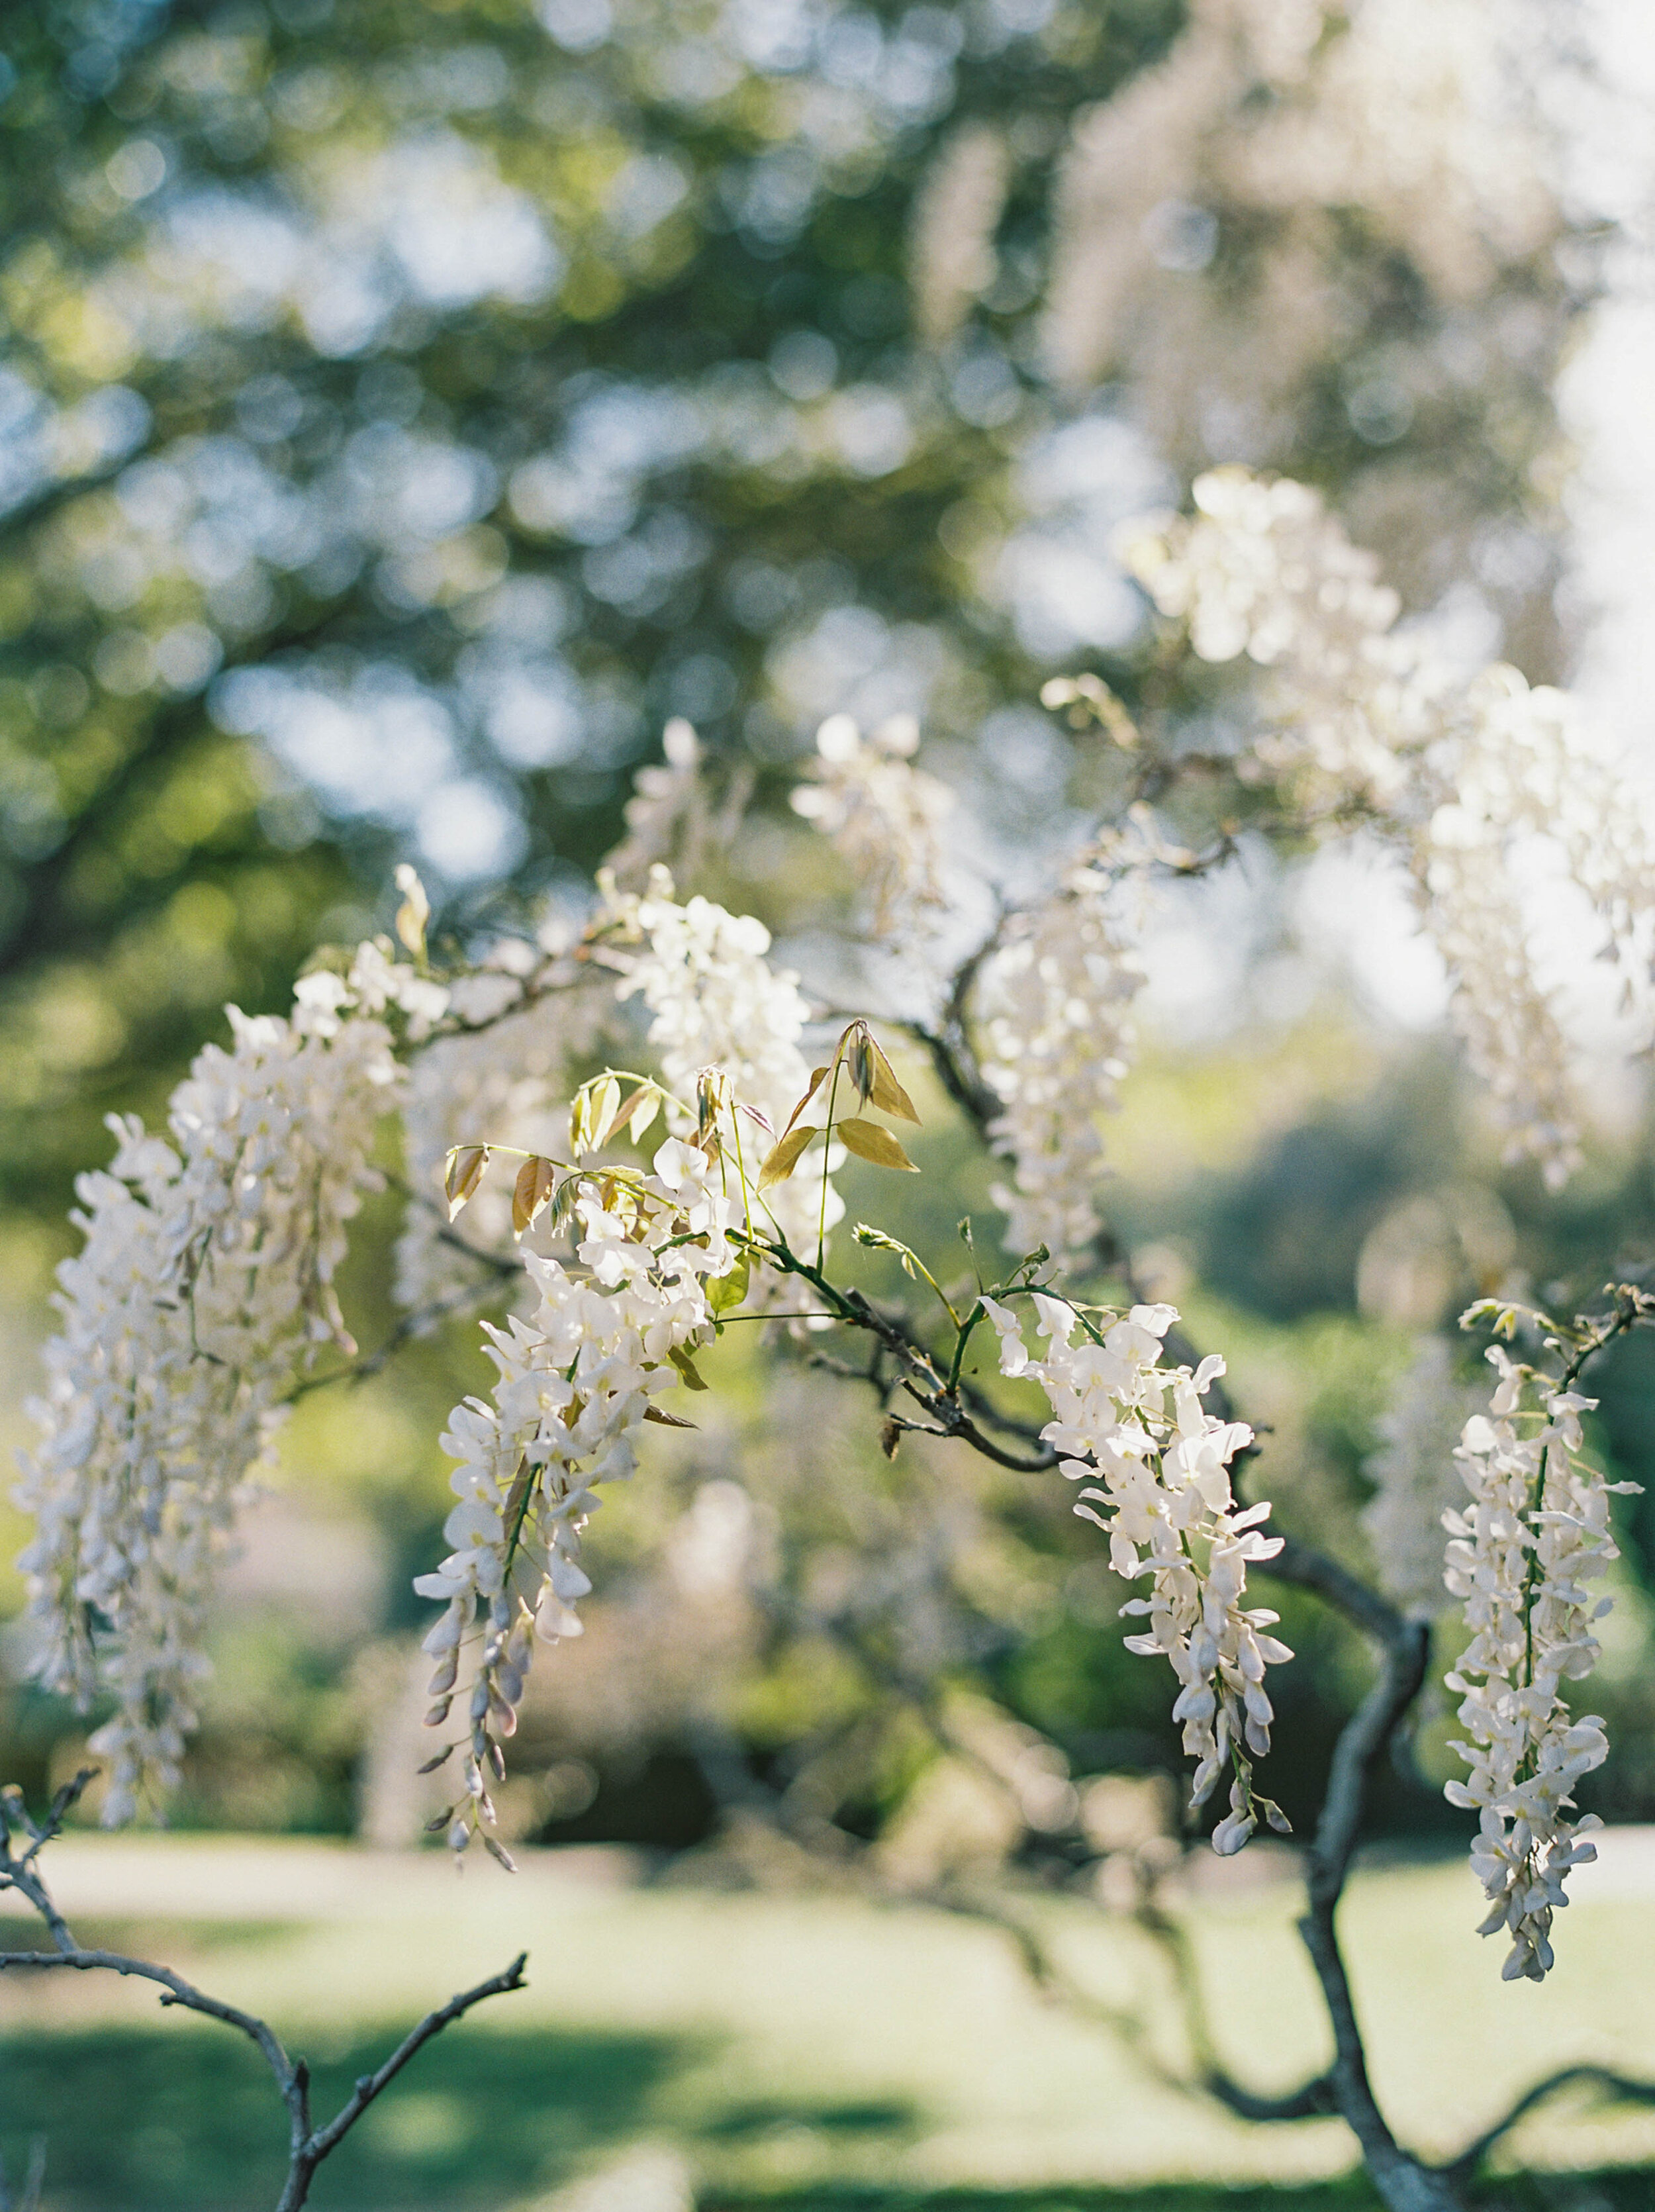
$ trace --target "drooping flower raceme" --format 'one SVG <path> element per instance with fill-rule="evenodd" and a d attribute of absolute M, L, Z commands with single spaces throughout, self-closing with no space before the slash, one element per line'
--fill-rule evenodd
<path fill-rule="evenodd" d="M 453 1551 L 414 1587 L 446 1607 L 423 1645 L 435 1661 L 428 1724 L 441 1727 L 460 1696 L 468 1730 L 461 1744 L 461 1794 L 446 1815 L 450 1847 L 462 1852 L 480 1831 L 494 1851 L 489 1777 L 504 1777 L 504 1741 L 513 1733 L 537 1636 L 549 1641 L 580 1632 L 575 1603 L 591 1586 L 580 1564 L 580 1534 L 598 1503 L 597 1486 L 634 1472 L 638 1435 L 663 1392 L 676 1387 L 686 1359 L 712 1333 L 706 1282 L 728 1272 L 737 1256 L 728 1234 L 743 1218 L 704 1152 L 670 1137 L 658 1146 L 649 1176 L 623 1180 L 596 1170 L 573 1204 L 579 1225 L 573 1264 L 530 1255 L 526 1264 L 540 1297 L 531 1316 L 486 1329 L 499 1376 L 489 1400 L 469 1399 L 454 1412 L 442 1448 L 459 1462 L 451 1483 L 459 1500 L 444 1527 Z M 482 1644 L 458 1688 L 464 1651 L 481 1610 Z"/>
<path fill-rule="evenodd" d="M 1375 1487 L 1360 1517 L 1370 1544 L 1380 1586 L 1397 1604 L 1415 1613 L 1439 1613 L 1445 1607 L 1443 1515 L 1458 1504 L 1464 1492 L 1457 1453 L 1466 1420 L 1475 1408 L 1471 1391 L 1455 1376 L 1449 1346 L 1439 1335 L 1423 1338 L 1378 1424 L 1382 1446 L 1364 1461 L 1362 1471 Z"/>
<path fill-rule="evenodd" d="M 1262 669 L 1260 704 L 1268 726 L 1252 748 L 1258 763 L 1287 781 L 1296 804 L 1328 828 L 1367 820 L 1394 842 L 1413 876 L 1423 922 L 1442 953 L 1451 977 L 1454 1018 L 1510 1135 L 1507 1158 L 1533 1157 L 1554 1186 L 1565 1181 L 1579 1158 L 1567 1097 L 1567 1051 L 1553 1004 L 1536 975 L 1520 888 L 1525 838 L 1549 839 L 1596 912 L 1633 991 L 1644 988 L 1655 922 L 1655 840 L 1636 795 L 1596 751 L 1567 697 L 1497 665 L 1464 684 L 1393 627 L 1398 606 L 1369 555 L 1355 547 L 1306 487 L 1225 468 L 1197 480 L 1195 516 L 1138 526 L 1124 538 L 1124 553 L 1162 611 L 1185 621 L 1197 656 L 1219 663 L 1246 655 Z"/>
<path fill-rule="evenodd" d="M 864 737 L 849 715 L 831 716 L 818 730 L 812 781 L 796 788 L 791 799 L 794 810 L 828 834 L 848 860 L 870 898 L 871 930 L 877 938 L 906 947 L 934 928 L 948 905 L 945 835 L 955 803 L 947 787 L 912 763 L 919 733 L 911 717 L 896 717 Z"/>
<path fill-rule="evenodd" d="M 975 996 L 983 1079 L 1003 1105 L 987 1133 L 1012 1168 L 1010 1182 L 991 1194 L 1007 1216 L 1006 1247 L 1021 1255 L 1042 1245 L 1061 1261 L 1084 1255 L 1099 1233 L 1096 1188 L 1106 1170 L 1098 1116 L 1115 1108 L 1134 1046 L 1131 1006 L 1144 979 L 1118 881 L 1094 859 L 1067 869 L 1057 891 L 1034 912 L 1014 918 L 1004 945 L 983 964 Z"/>
<path fill-rule="evenodd" d="M 107 1689 L 118 1709 L 91 1741 L 112 1769 L 103 1818 L 114 1825 L 173 1785 L 204 1662 L 199 1644 L 211 1572 L 253 1467 L 268 1455 L 287 1393 L 318 1346 L 333 1340 L 349 1349 L 332 1287 L 351 1217 L 380 1179 L 367 1160 L 376 1121 L 396 1100 L 398 1073 L 383 1013 L 394 999 L 427 1019 L 438 1003 L 431 987 L 365 945 L 348 978 L 319 972 L 300 981 L 290 1019 L 230 1013 L 233 1048 L 206 1047 L 170 1102 L 170 1144 L 131 1120 L 113 1122 L 118 1146 L 110 1169 L 78 1181 L 83 1249 L 59 1268 L 62 1333 L 46 1347 L 49 1390 L 32 1409 L 45 1437 L 24 1466 L 17 1501 L 34 1516 L 37 1533 L 21 1559 L 42 1646 L 35 1666 L 42 1680 L 83 1705 Z M 94 1647 L 94 1615 L 109 1626 Z"/>
<path fill-rule="evenodd" d="M 1467 1739 L 1452 1745 L 1470 1767 L 1470 1780 L 1445 1785 L 1450 1802 L 1481 1814 L 1471 1863 L 1493 1906 L 1479 1933 L 1508 1932 L 1513 1941 L 1501 1977 L 1542 1979 L 1555 1961 L 1549 1936 L 1554 1911 L 1567 1902 L 1563 1883 L 1570 1869 L 1597 1856 L 1588 1835 L 1603 1824 L 1594 1814 L 1570 1820 L 1575 1782 L 1603 1763 L 1609 1746 L 1600 1716 L 1572 1716 L 1561 1687 L 1589 1675 L 1601 1650 L 1591 1628 L 1611 1607 L 1600 1582 L 1617 1552 L 1610 1527 L 1610 1493 L 1636 1486 L 1610 1484 L 1583 1458 L 1580 1414 L 1597 1402 L 1510 1358 L 1496 1345 L 1488 1353 L 1500 1376 L 1488 1411 L 1467 1421 L 1458 1454 L 1470 1506 L 1447 1514 L 1446 1588 L 1462 1602 L 1472 1638 L 1447 1678 Z"/>
<path fill-rule="evenodd" d="M 1222 1358 L 1211 1354 L 1194 1370 L 1162 1367 L 1163 1337 L 1179 1317 L 1171 1305 L 1137 1305 L 1124 1317 L 1086 1322 L 1070 1305 L 1036 1291 L 1039 1327 L 1050 1342 L 1045 1359 L 1031 1358 L 1015 1313 L 986 1295 L 981 1302 L 999 1335 L 1001 1373 L 1039 1380 L 1055 1416 L 1042 1431 L 1067 1479 L 1085 1483 L 1074 1509 L 1109 1535 L 1111 1566 L 1128 1581 L 1148 1581 L 1149 1592 L 1121 1609 L 1147 1620 L 1145 1631 L 1125 1638 L 1128 1650 L 1167 1659 L 1181 1685 L 1173 1716 L 1183 1724 L 1185 1752 L 1197 1761 L 1191 1790 L 1195 1806 L 1206 1802 L 1228 1762 L 1234 1770 L 1230 1813 L 1214 1831 L 1214 1847 L 1223 1856 L 1241 1849 L 1263 1814 L 1272 1826 L 1285 1826 L 1279 1810 L 1253 1790 L 1252 1759 L 1269 1753 L 1273 1711 L 1264 1685 L 1265 1668 L 1293 1656 L 1269 1631 L 1280 1617 L 1271 1610 L 1244 1607 L 1246 1565 L 1276 1556 L 1282 1542 L 1261 1532 L 1269 1504 L 1237 1510 L 1228 1467 L 1253 1436 L 1250 1427 L 1206 1413 L 1200 1398 L 1225 1369 Z"/>

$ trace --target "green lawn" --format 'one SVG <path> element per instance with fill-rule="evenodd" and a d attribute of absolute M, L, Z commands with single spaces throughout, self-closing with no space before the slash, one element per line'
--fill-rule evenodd
<path fill-rule="evenodd" d="M 55 1848 L 60 1897 L 93 1938 L 166 1959 L 214 1992 L 268 2014 L 316 2066 L 319 2108 L 339 2098 L 420 2011 L 530 1948 L 530 1990 L 496 2001 L 423 2052 L 322 2173 L 312 2201 L 324 2212 L 500 2212 L 556 2199 L 571 2180 L 646 2144 L 681 2162 L 702 2212 L 767 2206 L 793 2212 L 1352 2212 L 1375 2201 L 1349 2174 L 1350 2141 L 1336 2121 L 1249 2128 L 1168 2085 L 1120 2035 L 1039 2000 L 999 1932 L 948 1916 L 839 1897 L 759 1896 L 628 1885 L 623 1862 L 535 1854 L 515 1881 L 482 1863 L 459 1877 L 433 1858 L 383 1859 L 318 1844 L 71 1837 Z M 1475 1938 L 1476 1891 L 1459 1866 L 1371 1872 L 1355 1885 L 1346 1929 L 1380 2092 L 1414 2141 L 1446 2152 L 1537 2073 L 1580 2057 L 1655 2076 L 1655 1916 L 1640 1881 L 1581 1881 L 1547 1985 L 1501 1985 L 1495 1948 Z M 36 2131 L 47 2136 L 53 2212 L 262 2212 L 275 2200 L 283 2124 L 256 2057 L 235 2039 L 109 1979 L 39 1974 L 0 1981 L 0 2146 L 11 2166 Z M 1191 1906 L 1222 2041 L 1235 2072 L 1258 2088 L 1283 2087 L 1322 2057 L 1321 2025 L 1291 1926 L 1296 1890 L 1288 1881 L 1201 1897 Z M 1515 2147 L 1528 2178 L 1491 2184 L 1488 2200 L 1527 2212 L 1628 2212 L 1654 2201 L 1655 2111 L 1574 2102 L 1531 2121 Z M 1155 1960 L 1133 1930 L 1069 1904 L 1043 1908 L 1072 1968 L 1109 2002 L 1144 2014 L 1152 2052 L 1173 2062 L 1179 2044 Z M 657 2212 L 657 2200 L 619 2186 L 564 2196 L 558 2212 Z M 8 1918 L 6 1944 L 33 1941 Z"/>

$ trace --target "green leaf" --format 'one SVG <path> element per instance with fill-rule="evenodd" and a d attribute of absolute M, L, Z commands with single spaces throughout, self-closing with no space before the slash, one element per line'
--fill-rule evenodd
<path fill-rule="evenodd" d="M 864 1119 L 854 1118 L 835 1125 L 834 1133 L 856 1156 L 880 1166 L 910 1172 L 919 1171 L 898 1140 L 882 1126 Z"/>
<path fill-rule="evenodd" d="M 739 1307 L 747 1297 L 750 1282 L 750 1262 L 749 1255 L 743 1250 L 733 1267 L 725 1274 L 711 1279 L 706 1285 L 709 1308 L 716 1316 Z"/>
<path fill-rule="evenodd" d="M 683 1380 L 687 1387 L 693 1391 L 704 1391 L 709 1387 L 699 1372 L 689 1352 L 682 1346 L 669 1351 L 669 1359 Z"/>

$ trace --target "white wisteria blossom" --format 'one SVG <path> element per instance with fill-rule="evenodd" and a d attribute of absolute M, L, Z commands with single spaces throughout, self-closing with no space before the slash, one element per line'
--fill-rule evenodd
<path fill-rule="evenodd" d="M 1147 1629 L 1125 1638 L 1128 1650 L 1167 1659 L 1181 1685 L 1173 1716 L 1182 1723 L 1184 1751 L 1196 1760 L 1191 1803 L 1203 1804 L 1228 1763 L 1234 1772 L 1230 1809 L 1211 1839 L 1221 1856 L 1240 1850 L 1263 1817 L 1284 1830 L 1284 1815 L 1253 1790 L 1252 1759 L 1269 1753 L 1273 1710 L 1264 1684 L 1266 1667 L 1291 1658 L 1289 1649 L 1266 1632 L 1280 1619 L 1273 1610 L 1243 1607 L 1247 1565 L 1274 1558 L 1282 1540 L 1263 1534 L 1268 1503 L 1239 1510 L 1231 1488 L 1230 1463 L 1253 1440 L 1251 1428 L 1205 1413 L 1200 1400 L 1226 1368 L 1222 1356 L 1210 1354 L 1194 1370 L 1162 1367 L 1163 1339 L 1179 1316 L 1170 1304 L 1136 1305 L 1123 1317 L 1088 1316 L 1040 1291 L 1032 1295 L 1048 1351 L 1042 1360 L 1029 1356 L 1017 1315 L 987 1294 L 979 1301 L 998 1334 L 1000 1372 L 1040 1382 L 1055 1417 L 1042 1431 L 1067 1479 L 1084 1482 L 1074 1510 L 1109 1535 L 1111 1566 L 1128 1582 L 1149 1579 L 1149 1595 L 1123 1606 L 1122 1613 L 1146 1618 Z"/>
<path fill-rule="evenodd" d="M 947 836 L 956 811 L 954 793 L 912 762 L 918 743 L 918 726 L 912 716 L 894 716 L 864 736 L 850 715 L 829 717 L 818 729 L 811 781 L 797 787 L 791 797 L 793 809 L 827 834 L 848 860 L 870 901 L 871 928 L 876 938 L 907 948 L 931 932 L 949 907 Z"/>
<path fill-rule="evenodd" d="M 1581 1415 L 1597 1404 L 1562 1380 L 1515 1361 L 1497 1344 L 1487 1353 L 1499 1376 L 1488 1410 L 1467 1421 L 1458 1455 L 1470 1504 L 1447 1514 L 1446 1588 L 1461 1602 L 1472 1638 L 1447 1679 L 1467 1737 L 1452 1744 L 1470 1769 L 1470 1780 L 1446 1784 L 1449 1802 L 1481 1815 L 1471 1860 L 1492 1907 L 1479 1932 L 1512 1936 L 1502 1978 L 1542 1979 L 1555 1962 L 1549 1935 L 1555 1911 L 1568 1901 L 1563 1884 L 1570 1869 L 1597 1856 L 1589 1835 L 1603 1825 L 1594 1814 L 1569 1819 L 1576 1782 L 1603 1762 L 1609 1747 L 1601 1717 L 1572 1713 L 1562 1688 L 1589 1675 L 1601 1650 L 1591 1628 L 1612 1607 L 1600 1583 L 1617 1551 L 1610 1526 L 1610 1494 L 1637 1486 L 1610 1483 L 1582 1456 Z"/>
<path fill-rule="evenodd" d="M 170 1101 L 168 1142 L 131 1119 L 112 1121 L 118 1145 L 110 1168 L 78 1181 L 83 1249 L 59 1268 L 62 1333 L 47 1346 L 48 1392 L 30 1408 L 44 1434 L 15 1495 L 37 1526 L 22 1559 L 43 1681 L 84 1705 L 107 1692 L 117 1709 L 91 1740 L 111 1765 L 103 1818 L 113 1825 L 173 1786 L 205 1662 L 199 1647 L 211 1576 L 255 1465 L 268 1456 L 287 1394 L 319 1345 L 349 1346 L 333 1290 L 350 1218 L 381 1178 L 367 1160 L 378 1119 L 396 1102 L 398 1074 L 385 1011 L 399 1002 L 419 1025 L 441 1009 L 441 994 L 373 945 L 363 946 L 347 976 L 320 970 L 300 980 L 291 1018 L 247 1017 L 231 1007 L 232 1049 L 208 1045 Z"/>
<path fill-rule="evenodd" d="M 1367 823 L 1392 843 L 1411 872 L 1422 921 L 1449 969 L 1454 1018 L 1508 1136 L 1507 1158 L 1533 1158 L 1555 1188 L 1579 1165 L 1579 1135 L 1569 1099 L 1568 1048 L 1552 997 L 1537 976 L 1523 889 L 1527 841 L 1548 838 L 1597 916 L 1606 953 L 1620 960 L 1631 998 L 1645 994 L 1655 916 L 1655 837 L 1638 793 L 1599 753 L 1567 697 L 1498 664 L 1463 682 L 1396 624 L 1398 601 L 1307 487 L 1229 467 L 1197 480 L 1194 517 L 1155 519 L 1124 534 L 1122 551 L 1162 611 L 1185 623 L 1197 657 L 1217 663 L 1246 657 L 1261 669 L 1259 705 L 1265 727 L 1252 747 L 1255 769 L 1282 780 L 1295 807 L 1325 833 Z"/>
<path fill-rule="evenodd" d="M 792 971 L 770 966 L 770 933 L 755 917 L 736 915 L 699 895 L 680 903 L 669 872 L 658 866 L 642 897 L 606 890 L 604 914 L 613 960 L 621 971 L 618 996 L 639 999 L 651 1018 L 646 1040 L 659 1062 L 669 1091 L 688 1098 L 700 1069 L 712 1065 L 725 1070 L 742 1107 L 761 1121 L 734 1134 L 750 1168 L 761 1158 L 810 1085 L 810 1070 L 800 1047 L 811 1012 Z M 819 1177 L 780 1185 L 767 1199 L 776 1221 L 791 1240 L 834 1226 L 844 1212 L 839 1194 Z M 686 1109 L 669 1103 L 669 1117 L 683 1134 Z"/>
<path fill-rule="evenodd" d="M 1362 1473 L 1375 1486 L 1359 1518 L 1370 1545 L 1379 1585 L 1395 1602 L 1413 1613 L 1436 1613 L 1445 1607 L 1443 1517 L 1464 1495 L 1457 1455 L 1466 1420 L 1478 1407 L 1474 1392 L 1456 1376 L 1450 1347 L 1440 1335 L 1422 1338 L 1377 1425 L 1382 1445 L 1363 1461 Z"/>
<path fill-rule="evenodd" d="M 940 348 L 954 336 L 978 297 L 992 285 L 996 273 L 995 234 L 1005 204 L 1011 162 L 1003 131 L 978 119 L 956 129 L 943 144 L 915 199 L 909 258 L 917 325 L 929 345 Z"/>
<path fill-rule="evenodd" d="M 680 716 L 667 721 L 663 734 L 664 763 L 639 768 L 623 811 L 627 834 L 609 856 L 607 865 L 620 882 L 627 883 L 644 877 L 652 865 L 676 863 L 692 872 L 710 826 L 700 744 L 693 725 Z"/>
<path fill-rule="evenodd" d="M 991 1193 L 1007 1217 L 1005 1244 L 1019 1255 L 1042 1245 L 1061 1261 L 1078 1259 L 1093 1246 L 1100 1231 L 1096 1190 L 1106 1170 L 1098 1116 L 1116 1108 L 1136 1042 L 1131 1007 L 1144 980 L 1125 884 L 1098 853 L 1066 867 L 1055 892 L 1037 908 L 1010 918 L 999 945 L 979 971 L 974 1005 L 982 1079 L 1003 1105 L 988 1132 L 991 1144 L 1010 1163 L 1011 1180 Z"/>
<path fill-rule="evenodd" d="M 658 1146 L 649 1176 L 625 1178 L 596 1170 L 572 1201 L 577 1226 L 573 1263 L 530 1255 L 526 1264 L 539 1297 L 532 1315 L 486 1328 L 499 1377 L 488 1401 L 470 1397 L 454 1411 L 442 1446 L 459 1463 L 451 1480 L 458 1500 L 444 1526 L 452 1553 L 414 1588 L 446 1607 L 423 1644 L 435 1662 L 428 1725 L 446 1723 L 457 1695 L 464 1698 L 468 1735 L 433 1761 L 461 1751 L 461 1792 L 443 1819 L 451 1849 L 463 1852 L 479 1832 L 497 1856 L 488 1779 L 505 1776 L 504 1741 L 513 1733 L 537 1636 L 549 1642 L 581 1632 L 574 1605 L 592 1586 L 580 1563 L 581 1534 L 597 1505 L 597 1487 L 634 1473 L 641 1425 L 662 1415 L 655 1399 L 694 1372 L 689 1355 L 712 1334 L 707 1280 L 729 1273 L 739 1255 L 729 1235 L 745 1218 L 708 1152 L 670 1136 Z M 464 1686 L 457 1689 L 464 1655 L 481 1607 L 482 1639 Z"/>

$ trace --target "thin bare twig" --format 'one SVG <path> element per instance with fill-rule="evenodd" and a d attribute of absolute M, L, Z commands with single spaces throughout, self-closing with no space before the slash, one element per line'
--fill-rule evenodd
<path fill-rule="evenodd" d="M 15 1787 L 0 1793 L 0 1888 L 14 1888 L 40 1914 L 56 1948 L 49 1951 L 0 1953 L 0 1969 L 104 1971 L 157 1984 L 162 2006 L 184 2008 L 233 2027 L 252 2041 L 266 2062 L 288 2114 L 289 2166 L 276 2212 L 297 2212 L 306 2203 L 315 2172 L 373 2102 L 423 2045 L 452 2022 L 487 1998 L 524 1987 L 525 1953 L 511 1966 L 426 2015 L 376 2071 L 358 2080 L 352 2094 L 333 2119 L 322 2127 L 312 2127 L 310 2111 L 310 2073 L 304 2059 L 292 2060 L 268 2023 L 198 1989 L 170 1968 L 118 1953 L 81 1947 L 54 1904 L 38 1868 L 39 1855 L 58 1833 L 67 1812 L 79 1798 L 96 1770 L 86 1769 L 58 1793 L 44 1821 L 33 1820 Z M 16 2212 L 33 2212 L 43 2169 L 43 2153 L 31 2164 L 30 2179 Z M 0 2212 L 9 2212 L 10 2201 L 0 2175 Z M 28 1839 L 21 1853 L 15 1847 L 20 1834 Z"/>

